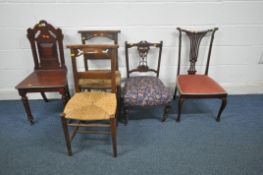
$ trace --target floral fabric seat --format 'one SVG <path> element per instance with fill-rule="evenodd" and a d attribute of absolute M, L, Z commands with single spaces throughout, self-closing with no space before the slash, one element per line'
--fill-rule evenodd
<path fill-rule="evenodd" d="M 172 93 L 167 89 L 159 78 L 151 76 L 140 76 L 138 77 L 131 77 L 126 80 L 124 91 L 124 105 L 129 106 L 156 106 L 165 105 L 172 100 Z"/>

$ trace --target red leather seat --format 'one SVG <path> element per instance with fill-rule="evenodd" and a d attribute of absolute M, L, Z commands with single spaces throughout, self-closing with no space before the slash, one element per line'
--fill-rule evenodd
<path fill-rule="evenodd" d="M 177 78 L 177 85 L 178 89 L 182 96 L 183 95 L 219 95 L 226 94 L 225 90 L 215 81 L 211 78 L 205 75 L 179 75 Z"/>
<path fill-rule="evenodd" d="M 201 31 L 193 31 L 187 30 L 180 28 L 176 28 L 179 32 L 179 41 L 178 48 L 179 46 L 178 59 L 177 79 L 176 83 L 174 97 L 174 101 L 176 98 L 177 90 L 179 91 L 178 108 L 178 113 L 176 121 L 179 122 L 184 101 L 187 99 L 208 98 L 215 98 L 221 100 L 221 105 L 217 115 L 216 121 L 220 121 L 221 114 L 225 108 L 227 103 L 227 94 L 225 90 L 214 80 L 208 76 L 208 73 L 212 48 L 215 33 L 219 28 L 215 28 Z M 204 74 L 196 74 L 197 70 L 196 69 L 196 63 L 199 56 L 199 48 L 202 38 L 209 34 L 210 36 L 210 42 L 208 51 L 207 56 L 206 65 Z M 181 74 L 180 69 L 181 63 L 182 43 L 186 38 L 189 39 L 189 56 L 190 66 L 188 70 L 187 69 L 188 75 Z M 164 121 L 167 118 L 163 118 Z"/>

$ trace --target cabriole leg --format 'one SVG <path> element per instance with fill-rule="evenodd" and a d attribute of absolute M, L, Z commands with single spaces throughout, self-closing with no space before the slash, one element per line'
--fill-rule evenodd
<path fill-rule="evenodd" d="M 216 120 L 218 123 L 220 121 L 220 117 L 222 113 L 226 106 L 227 102 L 227 98 L 225 97 L 223 97 L 222 100 L 221 106 L 218 113 Z"/>
<path fill-rule="evenodd" d="M 162 120 L 163 122 L 167 119 L 168 115 L 168 113 L 171 107 L 170 103 L 167 103 L 169 104 L 165 104 L 167 105 L 165 106 L 163 115 Z"/>
<path fill-rule="evenodd" d="M 179 122 L 180 121 L 181 111 L 183 106 L 184 98 L 180 97 L 179 96 L 178 107 L 178 114 L 176 120 L 176 122 Z"/>

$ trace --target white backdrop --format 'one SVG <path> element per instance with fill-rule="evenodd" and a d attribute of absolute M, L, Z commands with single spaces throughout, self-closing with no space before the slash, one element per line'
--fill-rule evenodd
<path fill-rule="evenodd" d="M 164 44 L 161 67 L 160 77 L 166 85 L 172 88 L 174 87 L 177 67 L 178 34 L 176 27 L 182 27 L 192 29 L 205 29 L 217 26 L 219 30 L 216 34 L 211 59 L 211 67 L 209 74 L 215 79 L 231 94 L 258 93 L 263 93 L 263 64 L 259 64 L 260 60 L 263 61 L 263 18 L 263 1 L 235 0 L 147 0 L 140 1 L 135 0 L 30 0 L 0 0 L 0 99 L 16 99 L 20 97 L 14 87 L 18 83 L 33 70 L 33 61 L 29 43 L 26 37 L 26 29 L 35 25 L 39 20 L 44 19 L 56 27 L 60 27 L 64 34 L 64 45 L 80 43 L 80 36 L 77 32 L 78 30 L 95 29 L 108 29 L 121 30 L 119 37 L 119 60 L 123 78 L 126 77 L 124 50 L 123 46 L 125 41 L 134 42 L 145 40 L 156 42 L 163 40 Z M 71 89 L 73 88 L 69 50 L 65 48 L 65 57 L 69 72 L 68 77 Z M 201 50 L 198 70 L 203 68 L 202 54 L 205 52 Z M 208 43 L 204 39 L 203 46 Z M 37 98 L 41 96 L 33 96 Z"/>

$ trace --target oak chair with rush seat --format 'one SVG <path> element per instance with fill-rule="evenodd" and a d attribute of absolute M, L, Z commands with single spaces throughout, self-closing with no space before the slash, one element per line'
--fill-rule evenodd
<path fill-rule="evenodd" d="M 179 32 L 179 43 L 178 64 L 177 77 L 176 86 L 174 94 L 174 100 L 176 97 L 177 89 L 179 93 L 178 108 L 178 114 L 176 120 L 178 123 L 180 120 L 181 112 L 183 105 L 184 99 L 195 99 L 199 98 L 203 99 L 210 98 L 216 98 L 221 99 L 221 106 L 216 117 L 216 121 L 220 121 L 220 117 L 227 103 L 227 94 L 225 90 L 214 80 L 208 76 L 208 72 L 210 61 L 211 52 L 215 33 L 218 29 L 218 28 L 211 29 L 202 31 L 191 31 L 179 28 L 177 28 Z M 205 72 L 204 74 L 196 74 L 196 64 L 198 57 L 199 48 L 201 41 L 206 35 L 211 34 L 210 42 L 209 46 Z M 190 67 L 188 71 L 188 75 L 180 75 L 181 54 L 182 46 L 182 34 L 184 33 L 190 41 L 190 51 L 189 55 Z"/>
<path fill-rule="evenodd" d="M 118 35 L 120 32 L 120 30 L 81 30 L 77 32 L 81 34 L 81 40 L 82 44 L 113 44 L 118 45 Z M 89 89 L 87 90 L 96 89 L 110 89 L 111 85 L 110 80 L 96 79 L 82 79 L 84 80 L 80 80 L 80 85 L 84 88 Z M 117 56 L 116 63 L 116 70 L 115 74 L 116 76 L 117 94 L 117 98 L 118 104 L 120 104 L 121 94 L 121 74 L 119 70 L 118 59 L 118 48 L 116 48 L 116 58 Z M 89 65 L 93 63 L 93 60 L 97 60 L 99 59 L 103 60 L 105 55 L 103 54 L 96 54 L 94 55 L 90 54 L 86 54 L 88 55 L 84 55 L 84 64 L 85 70 L 89 70 L 91 66 Z"/>
<path fill-rule="evenodd" d="M 159 78 L 160 65 L 161 61 L 162 48 L 163 42 L 156 43 L 152 43 L 145 41 L 141 41 L 137 43 L 131 43 L 125 42 L 126 65 L 127 71 L 127 79 L 125 83 L 124 92 L 124 105 L 125 125 L 128 121 L 128 111 L 130 107 L 137 106 L 143 107 L 150 106 L 150 107 L 157 106 L 164 106 L 164 116 L 166 116 L 170 106 L 170 102 L 172 99 L 172 95 L 170 91 L 165 87 L 163 83 Z M 131 59 L 129 52 L 130 49 L 135 49 L 138 56 L 131 57 L 135 61 L 139 61 L 139 65 L 135 68 L 131 66 Z M 151 58 L 154 63 L 156 61 L 157 65 L 156 67 L 147 65 Z M 149 52 L 153 52 L 157 50 L 157 60 L 154 59 L 155 54 L 150 55 Z M 154 76 L 146 75 L 142 75 L 148 72 L 154 74 Z M 149 56 L 150 58 L 147 58 Z"/>
<path fill-rule="evenodd" d="M 28 120 L 32 124 L 34 123 L 33 116 L 31 112 L 26 94 L 31 93 L 39 92 L 42 96 L 45 101 L 48 101 L 45 94 L 47 92 L 59 92 L 62 96 L 63 101 L 65 105 L 69 97 L 69 93 L 67 79 L 67 70 L 64 59 L 63 42 L 63 37 L 62 30 L 59 28 L 55 29 L 52 25 L 43 20 L 42 20 L 32 28 L 27 29 L 27 36 L 30 42 L 33 57 L 34 61 L 34 71 L 16 86 L 16 88 L 22 98 L 23 103 L 26 111 Z"/>
<path fill-rule="evenodd" d="M 71 49 L 71 56 L 74 80 L 74 84 L 76 93 L 72 97 L 65 106 L 64 111 L 61 115 L 61 119 L 66 142 L 68 153 L 70 155 L 72 155 L 71 145 L 71 141 L 72 141 L 77 132 L 91 134 L 108 134 L 112 136 L 113 156 L 115 157 L 117 156 L 116 133 L 116 117 L 115 117 L 117 108 L 116 91 L 116 78 L 115 74 L 116 64 L 116 51 L 118 47 L 117 45 L 71 45 L 66 47 Z M 97 55 L 104 55 L 103 59 L 110 61 L 110 69 L 101 71 L 95 70 L 82 70 L 78 67 L 77 63 L 78 63 L 77 59 L 84 59 L 86 55 L 92 56 L 97 59 Z M 110 81 L 111 92 L 97 91 L 87 91 L 85 87 L 82 87 L 80 82 L 84 79 L 102 79 Z M 78 132 L 79 128 L 91 128 L 95 129 L 102 128 L 110 128 L 110 132 L 106 132 L 100 131 L 95 132 L 94 130 L 88 131 L 79 131 Z M 70 136 L 68 126 L 75 128 Z M 102 57 L 98 57 L 99 61 Z"/>

